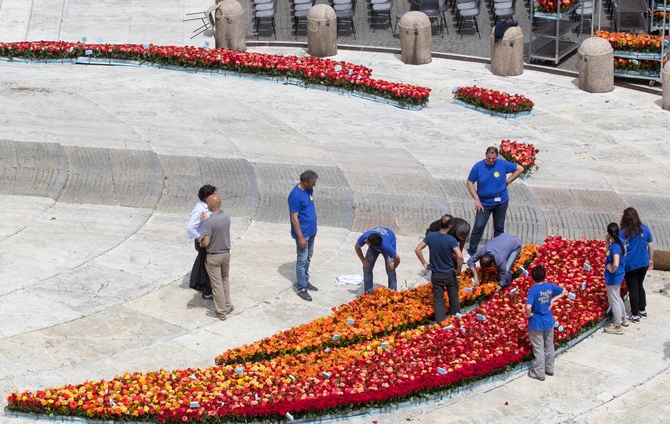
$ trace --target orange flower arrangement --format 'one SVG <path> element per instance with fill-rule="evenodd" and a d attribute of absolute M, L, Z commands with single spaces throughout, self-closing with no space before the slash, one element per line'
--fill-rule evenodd
<path fill-rule="evenodd" d="M 636 34 L 620 32 L 610 32 L 601 30 L 596 32 L 596 37 L 604 38 L 606 40 L 611 44 L 614 50 L 648 53 L 660 53 L 662 44 L 664 43 L 668 46 L 668 36 L 663 37 L 643 34 Z"/>

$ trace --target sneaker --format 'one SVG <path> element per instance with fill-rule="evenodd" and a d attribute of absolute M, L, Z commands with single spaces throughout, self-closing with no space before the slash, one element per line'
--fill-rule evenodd
<path fill-rule="evenodd" d="M 613 326 L 606 327 L 604 330 L 605 333 L 610 334 L 622 335 L 623 333 L 623 329 L 619 326 L 611 325 Z"/>
<path fill-rule="evenodd" d="M 627 319 L 629 322 L 638 323 L 640 322 L 640 316 L 628 315 Z"/>
<path fill-rule="evenodd" d="M 219 316 L 216 312 L 207 310 L 206 315 L 212 317 L 217 318 L 220 320 L 224 321 L 226 320 L 226 316 Z"/>
<path fill-rule="evenodd" d="M 298 296 L 305 300 L 310 301 L 312 301 L 312 297 L 311 296 L 307 291 L 308 290 L 301 290 L 297 292 Z"/>
<path fill-rule="evenodd" d="M 235 306 L 231 306 L 230 308 L 226 310 L 226 313 L 229 314 L 233 312 L 235 308 L 233 307 Z"/>
<path fill-rule="evenodd" d="M 306 286 L 306 289 L 309 290 L 314 291 L 318 291 L 318 288 L 314 286 L 310 283 L 308 282 Z"/>
<path fill-rule="evenodd" d="M 528 375 L 531 378 L 536 379 L 540 381 L 544 381 L 545 379 L 545 377 L 541 377 L 536 374 L 533 370 L 529 370 Z"/>
<path fill-rule="evenodd" d="M 639 311 L 639 316 L 642 318 L 647 318 L 648 316 L 646 311 L 641 311 L 643 310 Z"/>
<path fill-rule="evenodd" d="M 549 371 L 545 371 L 545 375 L 548 376 L 553 376 L 554 374 L 554 372 Z"/>
<path fill-rule="evenodd" d="M 624 327 L 628 327 L 629 326 L 629 322 L 626 318 L 622 318 L 622 324 L 620 324 Z"/>
<path fill-rule="evenodd" d="M 213 295 L 211 294 L 202 294 L 202 298 L 205 299 L 213 299 Z"/>

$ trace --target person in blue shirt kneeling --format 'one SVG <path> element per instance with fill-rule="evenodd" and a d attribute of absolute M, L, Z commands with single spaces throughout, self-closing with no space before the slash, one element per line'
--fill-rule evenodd
<path fill-rule="evenodd" d="M 534 284 L 529 290 L 526 303 L 526 312 L 528 319 L 529 336 L 535 359 L 528 374 L 530 377 L 544 382 L 546 375 L 552 376 L 554 372 L 554 319 L 551 309 L 554 303 L 567 294 L 567 290 L 552 283 L 544 281 L 546 274 L 546 269 L 541 265 L 537 265 L 532 269 L 531 274 Z"/>

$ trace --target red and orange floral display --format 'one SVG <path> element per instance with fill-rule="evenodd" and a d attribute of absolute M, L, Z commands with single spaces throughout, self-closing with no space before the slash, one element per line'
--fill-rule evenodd
<path fill-rule="evenodd" d="M 621 51 L 626 51 L 646 53 L 661 53 L 661 47 L 664 41 L 669 39 L 666 37 L 643 34 L 636 34 L 620 32 L 610 32 L 601 30 L 596 32 L 595 36 L 598 37 L 603 38 L 609 42 L 614 50 Z"/>
<path fill-rule="evenodd" d="M 523 95 L 515 94 L 509 94 L 504 92 L 475 86 L 467 86 L 463 87 L 458 87 L 454 90 L 453 94 L 456 99 L 468 104 L 488 110 L 500 113 L 513 114 L 526 111 L 530 111 L 533 107 L 534 103 Z"/>
<path fill-rule="evenodd" d="M 395 101 L 402 105 L 424 106 L 429 100 L 430 89 L 409 84 L 390 82 L 371 78 L 372 70 L 367 67 L 346 62 L 314 57 L 285 56 L 257 53 L 233 51 L 225 49 L 208 49 L 190 46 L 164 46 L 129 44 L 89 44 L 58 41 L 53 42 L 42 41 L 38 42 L 20 42 L 0 43 L 0 56 L 11 58 L 21 58 L 31 60 L 72 59 L 83 56 L 98 58 L 130 60 L 156 64 L 228 71 L 299 79 L 308 85 L 318 85 L 338 87 L 346 90 L 371 94 Z"/>
<path fill-rule="evenodd" d="M 506 160 L 520 165 L 524 168 L 524 172 L 529 172 L 532 168 L 539 169 L 535 162 L 536 155 L 540 151 L 532 144 L 509 140 L 502 140 L 500 146 L 499 151 L 500 155 Z"/>
<path fill-rule="evenodd" d="M 402 309 L 391 306 L 413 298 L 411 293 L 394 293 L 382 288 L 336 309 L 330 319 L 323 318 L 305 326 L 296 337 L 290 333 L 279 333 L 269 344 L 287 344 L 285 352 L 272 348 L 259 357 L 256 349 L 238 349 L 236 358 L 222 354 L 224 364 L 209 368 L 127 373 L 108 381 L 102 380 L 39 390 L 13 393 L 7 397 L 8 409 L 12 411 L 106 419 L 207 423 L 288 419 L 405 400 L 417 394 L 448 389 L 504 370 L 530 357 L 532 350 L 528 340 L 524 304 L 532 280 L 522 274 L 501 292 L 484 294 L 489 298 L 469 312 L 449 317 L 441 324 L 418 325 L 431 313 L 432 302 L 426 301 L 422 308 L 411 300 L 407 308 L 416 311 L 391 319 L 374 317 L 399 313 Z M 559 325 L 555 337 L 558 344 L 565 343 L 602 319 L 608 306 L 604 281 L 602 277 L 605 248 L 604 242 L 550 237 L 538 249 L 524 249 L 522 260 L 533 260 L 528 269 L 540 263 L 548 269 L 547 279 L 566 288 L 573 295 L 562 299 L 552 308 Z M 352 336 L 345 345 L 329 345 L 324 338 L 333 339 L 345 336 L 344 328 L 350 328 Z M 362 308 L 377 307 L 373 312 Z M 467 275 L 460 279 L 467 285 Z"/>
<path fill-rule="evenodd" d="M 578 0 L 537 0 L 537 11 L 544 13 L 556 13 L 560 8 L 560 12 L 564 12 L 572 8 L 576 4 Z"/>

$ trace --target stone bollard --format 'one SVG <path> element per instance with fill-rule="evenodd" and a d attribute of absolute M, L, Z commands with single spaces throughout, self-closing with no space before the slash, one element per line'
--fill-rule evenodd
<path fill-rule="evenodd" d="M 307 15 L 307 28 L 308 54 L 315 57 L 325 57 L 337 55 L 337 18 L 335 10 L 331 6 L 324 4 L 318 4 L 310 8 Z"/>
<path fill-rule="evenodd" d="M 614 87 L 614 64 L 613 49 L 609 42 L 602 38 L 598 37 L 591 37 L 583 41 L 578 50 L 579 60 L 579 89 L 592 93 L 600 93 L 611 92 Z"/>
<path fill-rule="evenodd" d="M 235 51 L 246 51 L 245 26 L 244 9 L 237 0 L 221 0 L 209 8 L 206 13 L 210 24 L 215 32 L 215 44 L 216 48 L 225 48 Z"/>
<path fill-rule="evenodd" d="M 664 66 L 662 72 L 662 109 L 670 111 L 670 62 L 667 62 Z"/>
<path fill-rule="evenodd" d="M 495 41 L 495 27 L 492 29 L 490 37 L 491 53 L 491 71 L 494 75 L 501 76 L 517 76 L 522 75 L 523 71 L 524 55 L 524 38 L 522 29 L 518 26 L 513 27 L 509 27 L 505 32 L 502 39 Z"/>
<path fill-rule="evenodd" d="M 419 65 L 431 63 L 432 59 L 431 54 L 431 22 L 427 15 L 422 12 L 416 11 L 411 11 L 405 13 L 400 20 L 399 24 L 401 51 L 401 59 L 403 63 L 408 64 Z"/>

